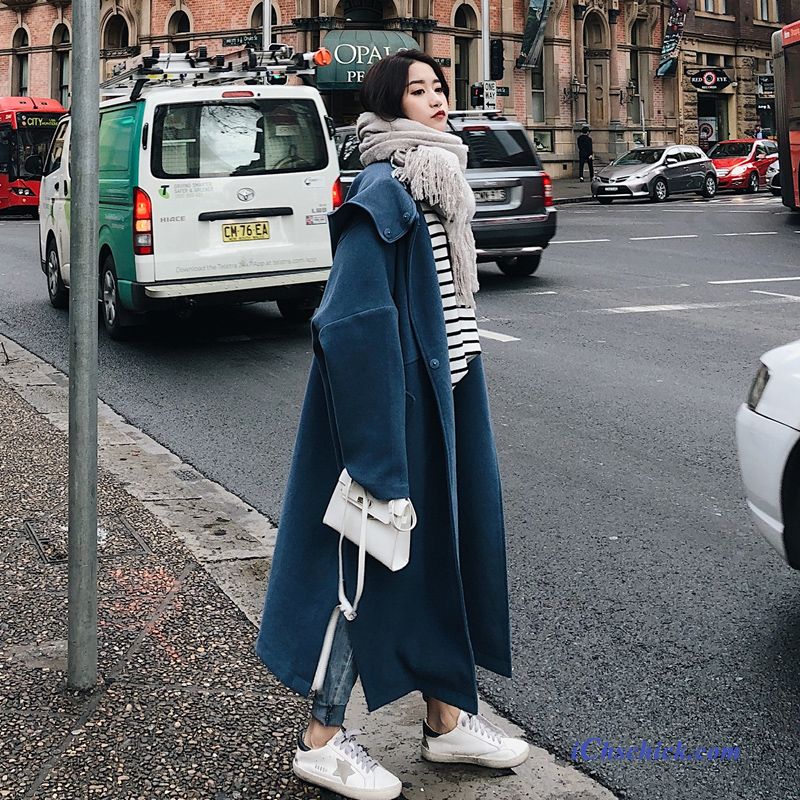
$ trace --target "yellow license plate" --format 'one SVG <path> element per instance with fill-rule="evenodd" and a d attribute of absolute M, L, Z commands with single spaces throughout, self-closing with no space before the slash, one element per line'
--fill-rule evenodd
<path fill-rule="evenodd" d="M 261 222 L 235 223 L 227 224 L 222 225 L 222 234 L 223 242 L 227 243 L 260 240 L 266 240 L 270 238 L 269 222 L 263 221 Z"/>

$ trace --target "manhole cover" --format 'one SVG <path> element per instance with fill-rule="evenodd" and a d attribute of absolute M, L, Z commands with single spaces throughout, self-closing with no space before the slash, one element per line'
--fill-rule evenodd
<path fill-rule="evenodd" d="M 45 564 L 65 563 L 68 559 L 68 518 L 65 506 L 40 519 L 25 522 L 26 531 L 31 538 Z M 97 535 L 97 558 L 109 558 L 132 553 L 151 553 L 150 548 L 122 514 L 118 514 L 102 515 L 98 518 Z"/>

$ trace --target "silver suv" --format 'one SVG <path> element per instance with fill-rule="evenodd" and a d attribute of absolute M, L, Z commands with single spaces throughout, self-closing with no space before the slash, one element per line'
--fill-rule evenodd
<path fill-rule="evenodd" d="M 555 235 L 557 213 L 553 204 L 551 179 L 544 170 L 527 133 L 521 124 L 495 113 L 473 112 L 451 112 L 449 119 L 450 130 L 461 137 L 469 148 L 466 177 L 476 196 L 477 205 L 472 224 L 479 262 L 495 262 L 504 274 L 514 277 L 531 276 L 539 267 L 543 250 Z M 362 168 L 354 126 L 336 129 L 343 189 L 347 189 Z"/>
<path fill-rule="evenodd" d="M 688 145 L 668 145 L 659 147 L 645 147 L 633 149 L 598 171 L 592 182 L 592 193 L 601 204 L 610 204 L 615 198 L 648 198 L 655 202 L 664 201 L 671 194 L 694 192 L 708 198 L 715 197 L 717 190 L 717 173 L 712 161 L 699 147 Z"/>

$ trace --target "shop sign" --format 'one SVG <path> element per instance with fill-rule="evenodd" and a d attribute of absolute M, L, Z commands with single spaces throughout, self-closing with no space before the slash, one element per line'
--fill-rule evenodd
<path fill-rule="evenodd" d="M 690 81 L 693 87 L 700 90 L 716 91 L 724 88 L 730 84 L 731 80 L 724 70 L 717 68 L 708 68 L 710 69 L 701 70 L 690 75 Z"/>
<path fill-rule="evenodd" d="M 757 75 L 758 87 L 758 94 L 774 96 L 775 86 L 775 80 L 773 74 L 762 74 Z"/>

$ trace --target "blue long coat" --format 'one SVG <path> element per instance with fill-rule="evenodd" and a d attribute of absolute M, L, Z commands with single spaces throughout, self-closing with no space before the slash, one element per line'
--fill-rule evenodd
<path fill-rule="evenodd" d="M 312 321 L 314 355 L 286 491 L 256 653 L 284 684 L 303 695 L 309 693 L 330 613 L 338 601 L 338 535 L 321 521 L 342 466 L 379 500 L 410 496 L 418 515 L 408 567 L 394 573 L 368 557 L 364 593 L 355 620 L 347 624 L 357 667 L 370 712 L 415 690 L 476 714 L 477 710 L 475 663 L 507 677 L 511 670 L 505 541 L 500 481 L 481 359 L 476 357 L 454 391 L 451 386 L 443 311 L 430 238 L 421 210 L 384 162 L 368 166 L 354 182 L 346 203 L 329 218 L 335 258 L 323 300 Z M 346 541 L 345 576 L 348 597 L 354 593 L 357 549 Z"/>

